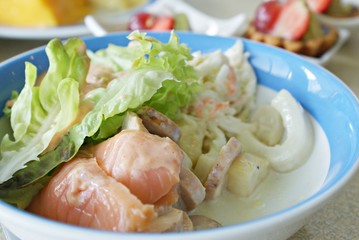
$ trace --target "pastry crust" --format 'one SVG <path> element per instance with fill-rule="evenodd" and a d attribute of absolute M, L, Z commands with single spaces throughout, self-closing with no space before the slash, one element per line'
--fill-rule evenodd
<path fill-rule="evenodd" d="M 351 15 L 348 17 L 358 17 L 359 15 L 359 7 L 357 7 L 355 6 L 352 11 Z"/>
<path fill-rule="evenodd" d="M 267 34 L 257 31 L 252 21 L 251 22 L 244 36 L 247 38 L 274 46 L 283 48 L 289 51 L 308 56 L 315 57 L 319 57 L 335 44 L 339 36 L 337 31 L 334 27 L 328 26 L 323 26 L 324 36 L 320 38 L 313 39 L 305 41 L 300 41 L 288 40 L 278 37 Z"/>

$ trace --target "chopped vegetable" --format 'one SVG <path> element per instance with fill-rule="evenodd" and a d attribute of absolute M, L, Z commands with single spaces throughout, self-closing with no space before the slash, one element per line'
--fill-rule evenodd
<path fill-rule="evenodd" d="M 274 107 L 267 105 L 265 105 L 258 108 L 253 115 L 251 121 L 256 124 L 255 134 L 258 139 L 267 145 L 272 146 L 279 144 L 283 137 L 284 130 L 283 123 L 282 119 L 278 111 Z"/>
<path fill-rule="evenodd" d="M 228 175 L 228 179 L 227 188 L 232 192 L 237 194 L 242 197 L 248 197 L 252 194 L 255 189 L 266 176 L 270 168 L 269 162 L 265 159 L 257 156 L 253 154 L 246 152 L 242 152 L 234 161 L 229 170 Z"/>

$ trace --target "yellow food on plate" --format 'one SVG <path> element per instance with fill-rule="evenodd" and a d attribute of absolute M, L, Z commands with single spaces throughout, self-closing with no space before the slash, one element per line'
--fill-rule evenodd
<path fill-rule="evenodd" d="M 104 0 L 102 1 L 96 0 L 20 0 L 0 0 L 0 9 L 4 10 L 0 13 L 0 25 L 20 27 L 49 27 L 73 24 L 81 22 L 84 16 L 99 9 L 112 10 L 127 10 L 140 5 L 140 4 L 145 2 L 145 0 Z"/>
<path fill-rule="evenodd" d="M 2 11 L 0 15 L 0 24 L 3 25 L 15 26 L 30 27 L 47 27 L 61 25 L 72 24 L 81 21 L 86 14 L 90 12 L 91 8 L 88 0 L 67 0 L 63 1 L 51 0 L 0 0 L 0 9 L 6 9 L 6 11 Z"/>

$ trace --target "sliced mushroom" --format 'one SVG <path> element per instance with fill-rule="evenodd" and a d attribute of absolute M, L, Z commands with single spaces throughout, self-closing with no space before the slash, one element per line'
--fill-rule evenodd
<path fill-rule="evenodd" d="M 178 142 L 180 138 L 181 134 L 180 129 L 173 121 L 166 116 L 160 112 L 151 107 L 147 106 L 143 106 L 138 112 L 139 117 L 141 118 L 144 125 L 148 130 L 151 133 L 158 135 L 162 137 L 168 137 L 172 139 L 173 141 Z"/>
<path fill-rule="evenodd" d="M 193 230 L 193 226 L 188 216 L 184 211 L 174 208 L 173 208 L 156 218 L 154 221 L 149 224 L 148 229 L 149 232 L 176 232 L 189 231 Z"/>
<path fill-rule="evenodd" d="M 191 215 L 190 218 L 192 222 L 193 228 L 193 230 L 200 230 L 216 228 L 223 226 L 218 222 L 208 217 L 201 215 Z"/>
<path fill-rule="evenodd" d="M 195 174 L 189 169 L 185 167 L 182 167 L 180 174 L 180 197 L 186 211 L 189 211 L 193 209 L 199 205 L 205 198 L 206 192 L 204 187 L 201 182 Z"/>
<path fill-rule="evenodd" d="M 143 126 L 142 119 L 138 117 L 135 113 L 131 112 L 127 112 L 126 116 L 125 117 L 122 125 L 122 129 L 128 129 L 137 130 L 141 131 L 148 132 L 148 131 L 144 125 Z"/>
<path fill-rule="evenodd" d="M 241 144 L 236 138 L 232 137 L 228 141 L 221 149 L 218 158 L 212 167 L 206 181 L 204 185 L 206 189 L 206 199 L 214 199 L 220 195 L 222 191 L 225 181 L 227 173 L 234 159 L 238 156 L 241 151 Z"/>
<path fill-rule="evenodd" d="M 186 211 L 187 208 L 186 205 L 183 200 L 182 197 L 179 197 L 177 201 L 172 207 L 185 211 Z"/>

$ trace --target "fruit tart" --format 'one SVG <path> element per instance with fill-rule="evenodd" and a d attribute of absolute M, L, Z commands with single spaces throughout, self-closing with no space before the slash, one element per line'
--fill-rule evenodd
<path fill-rule="evenodd" d="M 275 46 L 283 48 L 289 51 L 308 56 L 315 57 L 319 57 L 335 44 L 339 37 L 337 30 L 333 27 L 321 24 L 317 19 L 304 0 L 289 0 L 283 3 L 280 1 L 271 0 L 264 2 L 257 8 L 254 19 L 249 25 L 247 32 L 246 32 L 244 36 L 253 40 L 260 41 Z"/>
<path fill-rule="evenodd" d="M 358 17 L 359 15 L 359 8 L 349 3 L 344 3 L 340 0 L 306 0 L 309 7 L 313 12 L 331 17 L 340 18 L 345 18 Z"/>

